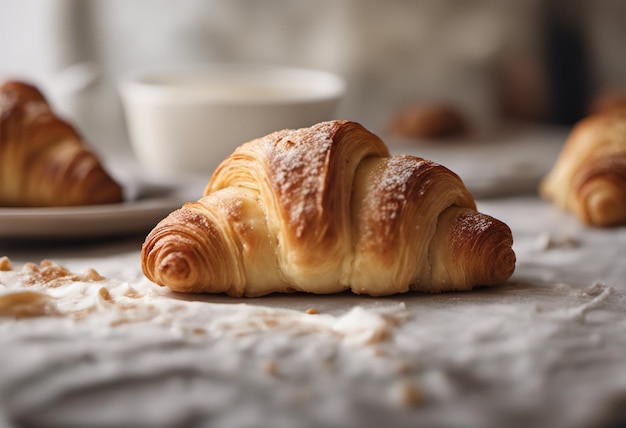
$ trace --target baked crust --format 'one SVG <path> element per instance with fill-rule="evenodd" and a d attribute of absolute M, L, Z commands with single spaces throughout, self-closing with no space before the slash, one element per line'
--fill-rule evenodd
<path fill-rule="evenodd" d="M 553 168 L 540 184 L 539 192 L 546 199 L 552 201 L 562 209 L 573 212 L 581 222 L 589 225 L 606 227 L 626 224 L 626 110 L 616 110 L 609 112 L 590 116 L 577 123 L 570 134 Z"/>
<path fill-rule="evenodd" d="M 142 252 L 142 266 L 147 278 L 181 292 L 213 292 L 252 296 L 278 292 L 300 291 L 316 293 L 334 293 L 349 289 L 356 293 L 386 295 L 414 290 L 430 291 L 465 290 L 477 285 L 491 285 L 505 281 L 513 273 L 515 262 L 510 229 L 502 222 L 477 212 L 474 200 L 457 175 L 441 165 L 413 156 L 391 156 L 381 140 L 357 123 L 348 121 L 332 121 L 301 129 L 279 131 L 242 145 L 217 168 L 199 201 L 187 204 L 160 222 L 146 238 Z"/>
<path fill-rule="evenodd" d="M 123 202 L 123 189 L 104 169 L 100 161 L 94 153 L 88 149 L 85 142 L 72 125 L 56 115 L 40 91 L 34 86 L 18 81 L 9 81 L 0 86 L 0 206 L 30 207 L 87 205 Z"/>

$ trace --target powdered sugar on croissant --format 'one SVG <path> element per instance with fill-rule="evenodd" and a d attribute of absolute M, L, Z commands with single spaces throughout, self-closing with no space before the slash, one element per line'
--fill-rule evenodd
<path fill-rule="evenodd" d="M 181 292 L 210 292 L 254 296 L 277 292 L 301 291 L 315 293 L 336 293 L 350 288 L 353 292 L 379 296 L 415 290 L 428 291 L 465 290 L 477 285 L 490 285 L 503 282 L 512 274 L 515 264 L 511 231 L 504 223 L 476 211 L 475 201 L 458 176 L 441 165 L 413 156 L 391 156 L 381 140 L 357 123 L 348 121 L 332 121 L 301 129 L 279 131 L 242 145 L 217 168 L 200 201 L 188 203 L 160 222 L 146 238 L 142 251 L 142 266 L 147 278 Z"/>

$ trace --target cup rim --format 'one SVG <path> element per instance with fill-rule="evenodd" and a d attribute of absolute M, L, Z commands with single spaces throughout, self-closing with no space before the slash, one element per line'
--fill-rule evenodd
<path fill-rule="evenodd" d="M 255 63 L 211 63 L 207 64 L 154 66 L 133 70 L 122 75 L 118 83 L 118 88 L 122 98 L 149 102 L 175 104 L 222 104 L 243 105 L 266 104 L 294 104 L 336 100 L 345 94 L 346 86 L 345 80 L 336 73 L 319 69 Z M 189 78 L 209 78 L 214 77 L 222 82 L 241 83 L 270 84 L 284 89 L 289 88 L 295 91 L 289 94 L 285 91 L 271 95 L 247 97 L 241 96 L 234 97 L 183 90 L 173 82 L 177 79 Z"/>

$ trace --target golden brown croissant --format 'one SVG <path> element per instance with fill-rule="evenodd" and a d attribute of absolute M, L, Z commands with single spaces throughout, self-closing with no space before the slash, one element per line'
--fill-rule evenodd
<path fill-rule="evenodd" d="M 626 110 L 617 111 L 589 116 L 576 124 L 569 136 L 553 168 L 540 184 L 539 190 L 541 195 L 563 209 L 571 211 L 584 223 L 597 226 L 612 226 L 626 224 Z"/>
<path fill-rule="evenodd" d="M 415 290 L 430 291 L 465 290 L 477 285 L 490 285 L 503 282 L 513 273 L 515 262 L 510 228 L 500 221 L 477 212 L 474 200 L 458 176 L 442 166 L 413 156 L 390 156 L 385 144 L 359 124 L 347 121 L 332 121 L 297 130 L 282 130 L 242 145 L 217 168 L 199 201 L 188 203 L 161 221 L 146 238 L 142 250 L 142 268 L 148 279 L 177 291 L 225 293 L 236 296 L 257 296 L 275 292 L 302 291 L 316 293 L 336 293 L 350 288 L 353 292 L 379 296 Z"/>
<path fill-rule="evenodd" d="M 18 81 L 9 81 L 0 86 L 0 206 L 70 206 L 122 202 L 123 194 L 121 186 L 108 175 L 95 155 L 87 149 L 82 138 L 70 124 L 56 116 L 39 90 L 32 86 Z"/>

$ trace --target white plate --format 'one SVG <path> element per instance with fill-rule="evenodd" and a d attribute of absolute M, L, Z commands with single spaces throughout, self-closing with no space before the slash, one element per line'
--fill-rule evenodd
<path fill-rule="evenodd" d="M 518 126 L 495 131 L 491 134 L 477 135 L 457 140 L 421 141 L 393 138 L 384 138 L 393 154 L 410 154 L 431 160 L 445 166 L 459 175 L 473 195 L 478 198 L 497 197 L 523 193 L 536 193 L 539 183 L 552 167 L 567 137 L 569 129 L 554 127 L 526 127 Z"/>
<path fill-rule="evenodd" d="M 0 239 L 54 239 L 97 238 L 121 236 L 148 232 L 159 221 L 172 211 L 180 207 L 185 200 L 182 194 L 174 189 L 167 190 L 163 189 L 160 193 L 147 195 L 136 200 L 122 203 L 90 206 L 53 208 L 0 208 Z"/>

